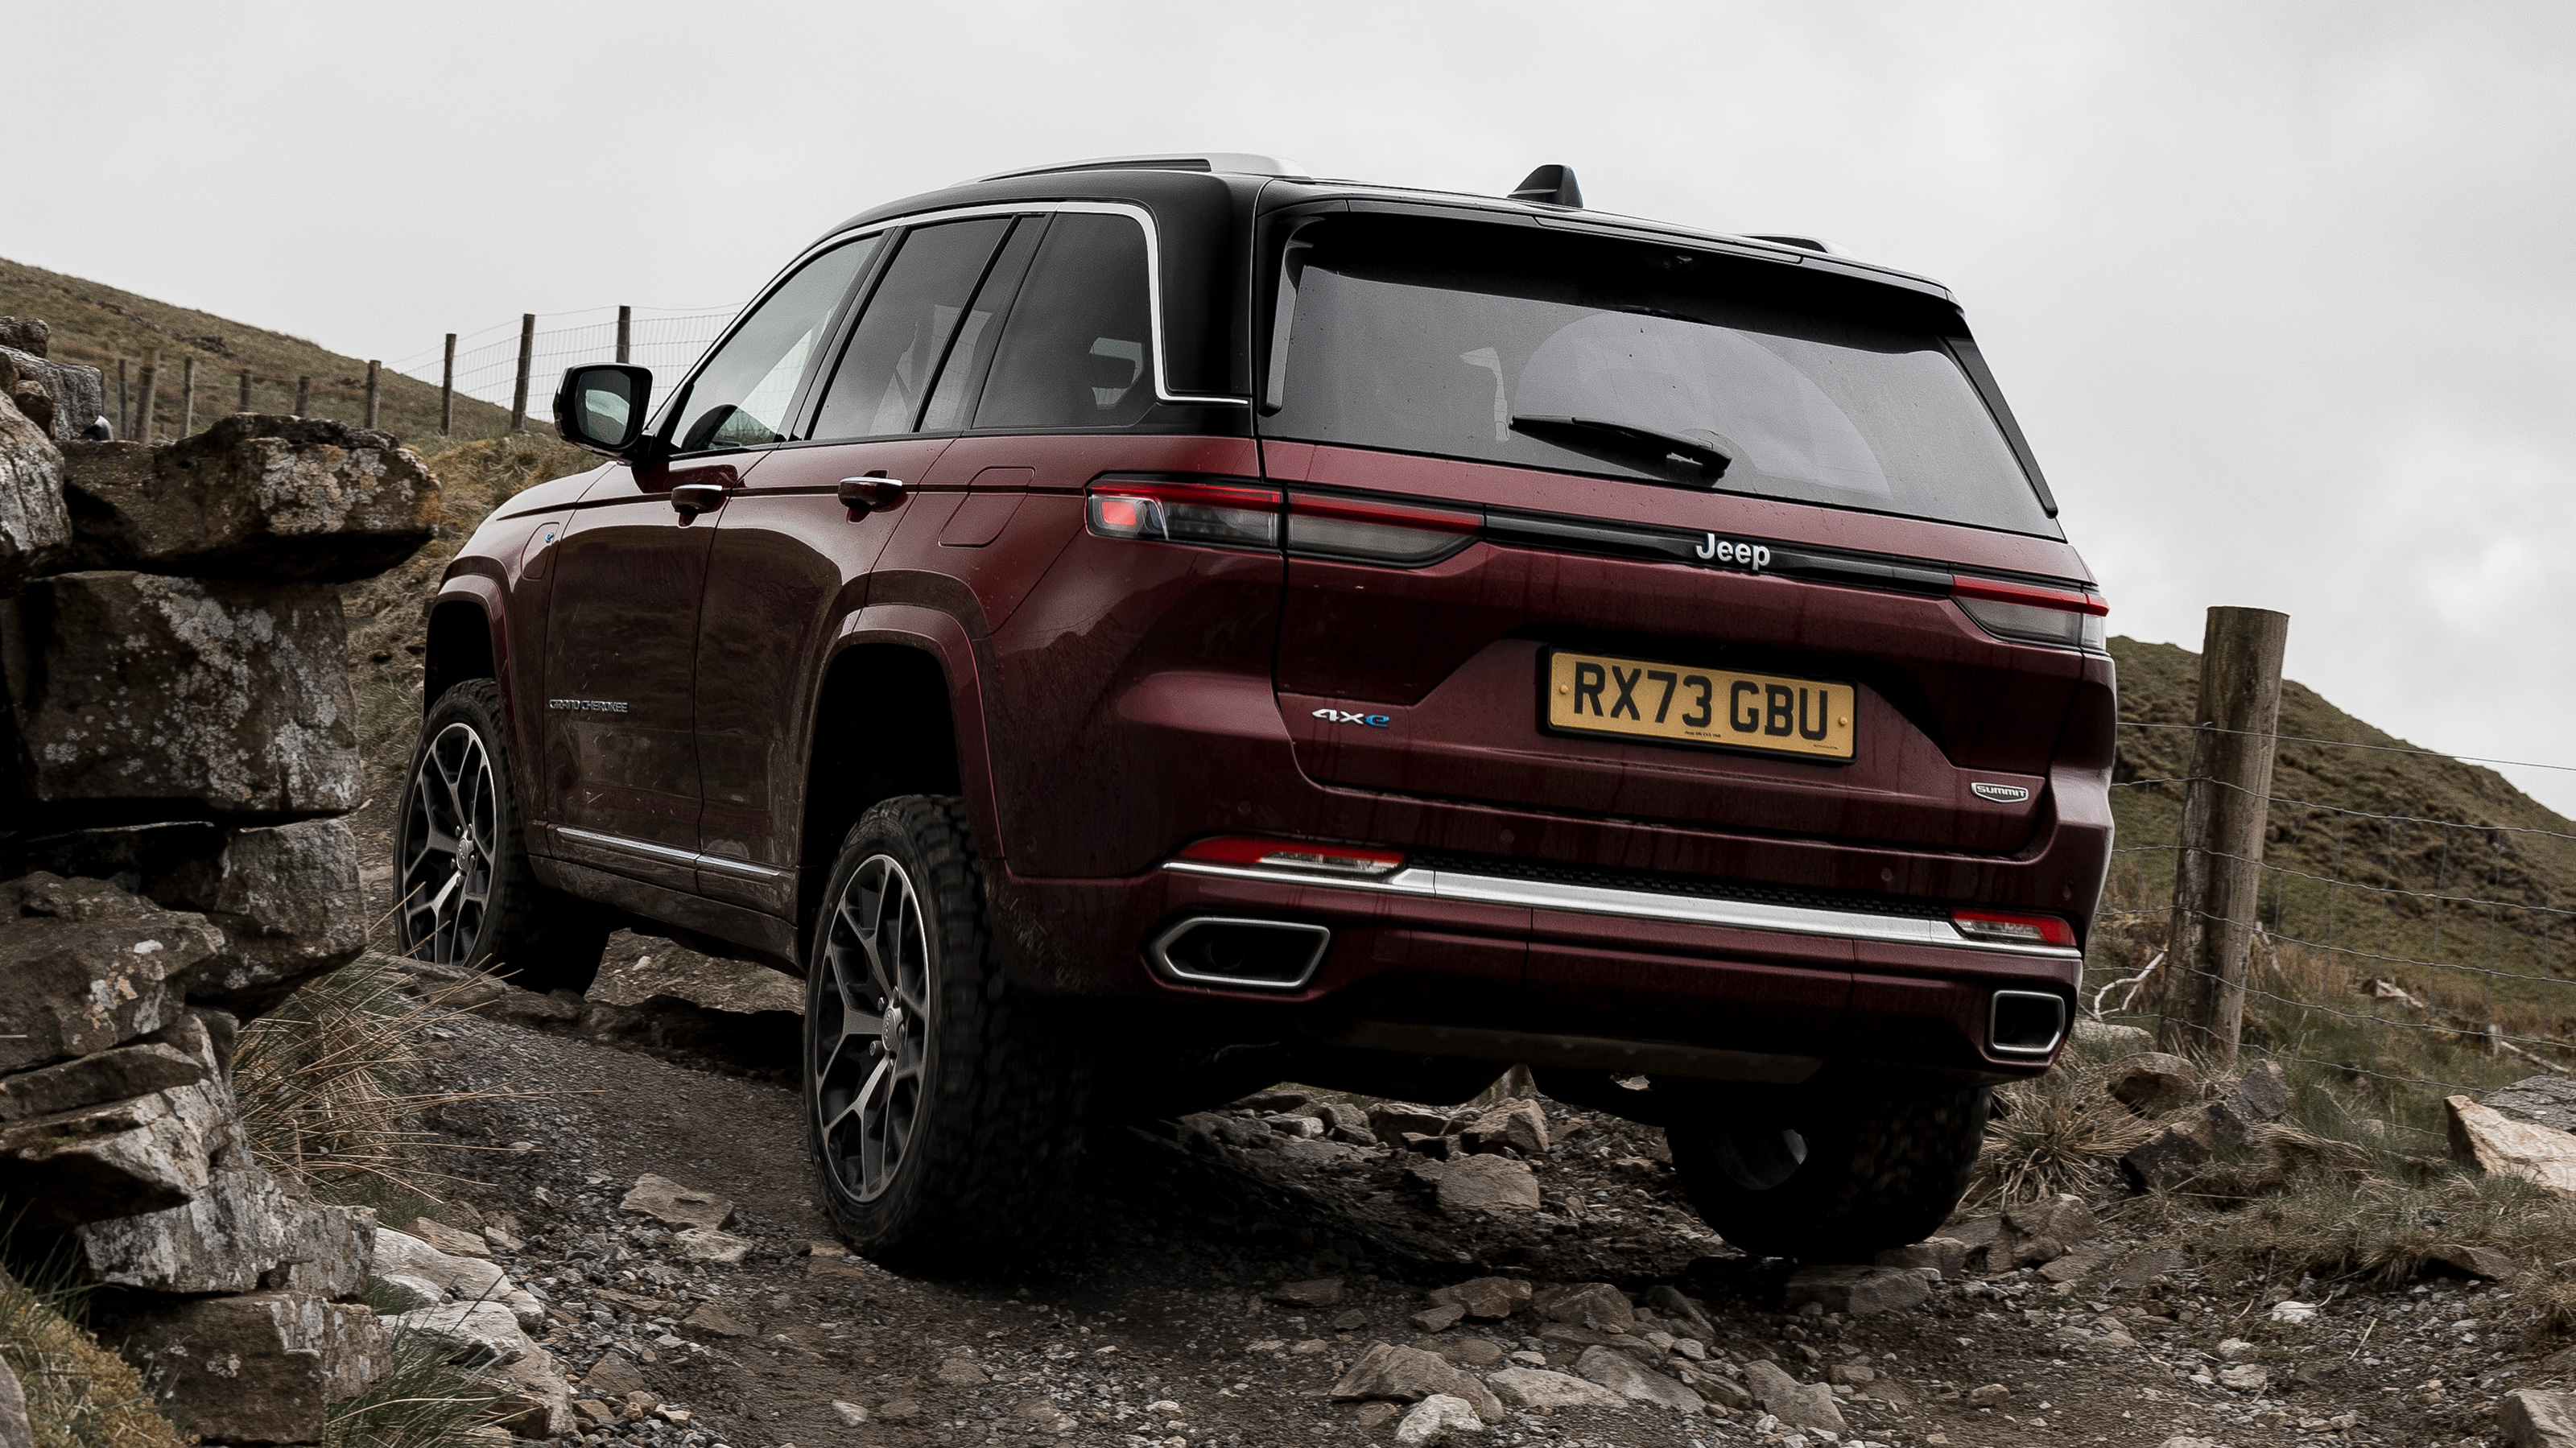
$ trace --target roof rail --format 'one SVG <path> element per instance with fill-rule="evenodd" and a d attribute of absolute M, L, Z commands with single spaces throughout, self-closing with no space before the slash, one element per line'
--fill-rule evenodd
<path fill-rule="evenodd" d="M 1235 173 L 1280 177 L 1303 177 L 1311 174 L 1305 167 L 1284 158 L 1248 153 L 1207 152 L 1192 154 L 1140 155 L 1092 159 L 1011 170 L 973 178 L 978 183 L 1051 174 L 1099 170 L 1150 169 Z"/>
<path fill-rule="evenodd" d="M 1747 234 L 1748 239 L 1768 242 L 1821 254 L 1835 254 L 1830 246 L 1819 239 L 1803 236 L 1776 234 Z"/>

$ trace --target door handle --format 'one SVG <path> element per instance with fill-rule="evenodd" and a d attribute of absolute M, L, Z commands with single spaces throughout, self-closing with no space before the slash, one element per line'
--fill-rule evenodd
<path fill-rule="evenodd" d="M 844 478 L 837 484 L 837 496 L 844 505 L 857 513 L 890 508 L 900 503 L 906 494 L 907 483 L 877 473 L 867 476 Z"/>
<path fill-rule="evenodd" d="M 683 482 L 672 486 L 669 496 L 672 505 L 679 514 L 692 517 L 720 508 L 725 500 L 727 489 L 721 484 L 705 482 Z"/>

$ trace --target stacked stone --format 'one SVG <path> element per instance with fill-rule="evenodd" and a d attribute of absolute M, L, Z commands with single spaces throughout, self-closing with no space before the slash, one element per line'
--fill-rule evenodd
<path fill-rule="evenodd" d="M 319 1443 L 328 1403 L 359 1391 L 387 1366 L 387 1330 L 358 1298 L 372 1273 L 376 1225 L 371 1211 L 320 1205 L 250 1161 L 229 1076 L 238 1023 L 269 1010 L 302 980 L 353 961 L 366 943 L 356 845 L 343 817 L 362 801 L 353 703 L 336 585 L 390 569 L 432 537 L 440 510 L 435 480 L 389 435 L 326 422 L 242 414 L 168 445 L 83 440 L 99 414 L 99 373 L 48 361 L 44 326 L 0 317 L 0 1214 L 68 1234 L 98 1287 L 92 1321 L 140 1365 L 180 1424 L 211 1444 Z"/>

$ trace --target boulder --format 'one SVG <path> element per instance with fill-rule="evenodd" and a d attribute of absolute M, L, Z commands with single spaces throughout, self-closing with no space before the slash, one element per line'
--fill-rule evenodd
<path fill-rule="evenodd" d="M 281 1286 L 330 1298 L 352 1297 L 363 1287 L 372 1269 L 376 1228 L 372 1209 L 317 1204 L 291 1194 L 276 1176 L 254 1167 L 213 1172 L 208 1188 L 186 1203 L 171 1209 L 83 1225 L 74 1231 L 92 1277 L 103 1284 L 176 1294 L 237 1293 Z"/>
<path fill-rule="evenodd" d="M 23 414 L 5 395 L 0 395 L 0 598 L 15 594 L 35 577 L 62 565 L 68 559 L 71 529 L 63 494 L 61 453 L 44 428 Z"/>
<path fill-rule="evenodd" d="M 2451 1158 L 2482 1173 L 2522 1177 L 2561 1197 L 2576 1197 L 2576 1135 L 2512 1118 L 2460 1094 L 2446 1097 Z"/>
<path fill-rule="evenodd" d="M 586 1389 L 615 1396 L 644 1391 L 646 1386 L 633 1361 L 621 1353 L 613 1350 L 604 1353 L 583 1376 L 583 1385 Z"/>
<path fill-rule="evenodd" d="M 2152 1045 L 2153 1035 L 2140 1027 L 2120 1025 L 2088 1019 L 2077 1019 L 2071 1036 L 2077 1045 L 2106 1053 L 2114 1051 L 2143 1052 Z"/>
<path fill-rule="evenodd" d="M 1403 1448 L 1419 1448 L 1444 1441 L 1456 1434 L 1482 1434 L 1487 1429 L 1472 1404 L 1464 1399 L 1446 1394 L 1433 1394 L 1423 1399 L 1402 1417 L 1395 1430 L 1394 1441 Z"/>
<path fill-rule="evenodd" d="M 547 1350 L 532 1345 L 525 1357 L 485 1372 L 479 1381 L 498 1397 L 492 1407 L 496 1423 L 520 1439 L 545 1440 L 569 1433 L 575 1422 L 567 1383 L 556 1359 Z"/>
<path fill-rule="evenodd" d="M 751 1243 L 746 1239 L 725 1232 L 703 1227 L 689 1227 L 674 1234 L 673 1245 L 682 1256 L 690 1260 L 714 1263 L 720 1265 L 738 1265 L 748 1253 Z"/>
<path fill-rule="evenodd" d="M 416 456 L 389 435 L 320 419 L 234 413 L 195 435 L 159 447 L 140 442 L 67 443 L 64 484 L 80 565 L 212 578 L 349 582 L 379 574 L 402 562 L 433 537 L 442 514 L 438 485 Z"/>
<path fill-rule="evenodd" d="M 2182 1057 L 2154 1051 L 2140 1051 L 2115 1062 L 2106 1072 L 2105 1083 L 2108 1094 L 2142 1116 L 2157 1116 L 2189 1103 L 2197 1089 L 2191 1064 Z"/>
<path fill-rule="evenodd" d="M 1487 1320 L 1500 1319 L 1529 1306 L 1533 1299 L 1533 1288 L 1527 1281 L 1490 1275 L 1433 1290 L 1426 1296 L 1434 1305 L 1454 1305 L 1462 1309 L 1465 1316 Z"/>
<path fill-rule="evenodd" d="M 214 814 L 312 815 L 347 812 L 362 799 L 353 696 L 345 665 L 345 629 L 337 592 L 330 584 L 217 582 L 122 572 L 86 572 L 41 579 L 16 599 L 0 602 L 0 673 L 5 673 L 19 757 L 26 763 L 9 806 L 30 824 L 123 822 Z"/>
<path fill-rule="evenodd" d="M 106 415 L 106 397 L 103 373 L 96 367 L 51 360 L 44 347 L 26 348 L 0 341 L 0 392 L 16 409 L 57 443 L 68 443 L 82 436 Z"/>
<path fill-rule="evenodd" d="M 2132 1184 L 2141 1191 L 2170 1190 L 2192 1179 L 2215 1157 L 2220 1145 L 2221 1130 L 2210 1107 L 2184 1116 L 2123 1156 L 2119 1163 Z"/>
<path fill-rule="evenodd" d="M 1526 1163 L 1494 1155 L 1475 1155 L 1442 1164 L 1436 1180 L 1437 1203 L 1443 1212 L 1458 1213 L 1483 1210 L 1536 1210 L 1542 1203 L 1535 1176 Z"/>
<path fill-rule="evenodd" d="M 1525 1099 L 1503 1101 L 1473 1119 L 1463 1133 L 1475 1151 L 1496 1151 L 1507 1147 L 1525 1157 L 1542 1155 L 1549 1149 L 1549 1134 L 1543 1112 L 1535 1102 Z"/>
<path fill-rule="evenodd" d="M 1810 1302 L 1821 1304 L 1826 1312 L 1858 1317 L 1917 1306 L 1929 1297 L 1929 1285 L 1922 1273 L 1904 1267 L 1846 1266 L 1801 1267 L 1788 1279 L 1785 1302 L 1792 1309 Z"/>
<path fill-rule="evenodd" d="M 0 1123 L 130 1098 L 207 1079 L 207 1066 L 171 1045 L 137 1042 L 35 1070 L 0 1077 Z"/>
<path fill-rule="evenodd" d="M 688 1188 L 663 1177 L 649 1174 L 638 1178 L 635 1187 L 620 1200 L 621 1210 L 648 1215 L 670 1228 L 702 1227 L 712 1229 L 723 1228 L 731 1219 L 735 1208 L 730 1201 L 713 1194 Z"/>
<path fill-rule="evenodd" d="M 1575 1364 L 1575 1373 L 1625 1400 L 1669 1408 L 1687 1415 L 1698 1415 L 1706 1406 L 1700 1395 L 1677 1380 L 1643 1366 L 1636 1357 L 1611 1347 L 1594 1346 L 1586 1348 Z"/>
<path fill-rule="evenodd" d="M 2519 1389 L 2506 1393 L 2497 1406 L 2498 1425 L 2514 1448 L 2576 1448 L 2576 1398 L 2566 1393 L 2533 1389 Z"/>
<path fill-rule="evenodd" d="M 201 917 L 164 910 L 107 882 L 37 873 L 0 884 L 0 1072 L 14 1072 L 104 1051 L 161 1029 L 177 1017 L 178 1004 L 167 983 L 220 950 L 222 934 Z"/>
<path fill-rule="evenodd" d="M 67 1226 L 180 1207 L 208 1186 L 216 1169 L 249 1164 L 229 1084 L 217 1079 L 105 1104 L 42 1116 L 0 1126 L 0 1198 L 24 1205 L 29 1225 Z"/>
<path fill-rule="evenodd" d="M 439 1344 L 448 1359 L 468 1366 L 505 1366 L 525 1358 L 534 1348 L 507 1307 L 494 1301 L 461 1301 L 400 1313 L 385 1320 L 395 1332 L 420 1337 Z"/>
<path fill-rule="evenodd" d="M 0 1448 L 35 1448 L 35 1442 L 22 1388 L 16 1376 L 5 1361 L 0 1361 Z"/>
<path fill-rule="evenodd" d="M 1383 1400 L 1413 1402 L 1437 1393 L 1461 1398 L 1472 1404 L 1483 1422 L 1499 1421 L 1504 1414 L 1503 1405 L 1484 1384 L 1438 1355 L 1427 1351 L 1380 1342 L 1372 1344 L 1329 1389 L 1333 1401 Z"/>
<path fill-rule="evenodd" d="M 1953 1237 L 1937 1236 L 1908 1246 L 1886 1249 L 1876 1254 L 1875 1265 L 1913 1270 L 1930 1269 L 1940 1272 L 1945 1278 L 1956 1277 L 1964 1271 L 1969 1250 L 1968 1244 Z"/>
<path fill-rule="evenodd" d="M 2576 1079 L 2554 1075 L 2539 1075 L 2485 1094 L 2481 1104 L 2513 1120 L 2564 1132 L 2576 1133 Z"/>
<path fill-rule="evenodd" d="M 51 325 L 42 319 L 0 315 L 0 346 L 19 350 L 40 358 L 49 356 Z"/>
<path fill-rule="evenodd" d="M 122 1351 L 151 1381 L 160 1405 L 183 1427 L 211 1442 L 243 1444 L 311 1444 L 323 1440 L 327 1405 L 360 1391 L 391 1366 L 388 1334 L 375 1315 L 362 1305 L 329 1303 L 311 1292 L 271 1291 L 165 1301 L 116 1319 L 101 1336 L 124 1342 Z"/>
<path fill-rule="evenodd" d="M 2222 1129 L 2222 1141 L 2242 1141 L 2252 1127 L 2276 1121 L 2286 1113 L 2293 1096 L 2281 1067 L 2274 1061 L 2262 1060 L 2250 1064 L 2233 1080 L 2224 1085 L 2212 1107 L 2213 1116 Z"/>
<path fill-rule="evenodd" d="M 1447 1134 L 1451 1124 L 1447 1116 L 1430 1108 L 1399 1102 L 1383 1102 L 1369 1108 L 1365 1116 L 1380 1145 L 1401 1149 L 1406 1145 L 1404 1138 L 1407 1133 L 1435 1137 Z"/>
<path fill-rule="evenodd" d="M 452 1257 L 488 1258 L 491 1250 L 488 1241 L 481 1233 L 452 1227 L 423 1215 L 415 1219 L 408 1230 L 410 1235 L 439 1253 Z"/>
<path fill-rule="evenodd" d="M 1379 1144 L 1364 1109 L 1349 1103 L 1324 1103 L 1315 1108 L 1327 1125 L 1332 1139 L 1346 1144 L 1365 1147 Z"/>
<path fill-rule="evenodd" d="M 2054 1197 L 2005 1209 L 1995 1244 L 1989 1249 L 1988 1263 L 1993 1270 L 2043 1265 L 2092 1239 L 2100 1231 L 2097 1217 L 2073 1194 L 2060 1194 Z"/>
<path fill-rule="evenodd" d="M 1791 1427 L 1815 1429 L 1841 1434 L 1848 1431 L 1830 1387 L 1824 1384 L 1801 1384 L 1773 1362 L 1756 1360 L 1745 1365 L 1745 1385 L 1762 1407 Z"/>
<path fill-rule="evenodd" d="M 2433 1245 L 2424 1249 L 2425 1269 L 2419 1276 L 2446 1271 L 2460 1276 L 2502 1283 L 2521 1274 L 2521 1265 L 2505 1253 L 2489 1247 L 2446 1242 Z"/>
<path fill-rule="evenodd" d="M 1631 1327 L 1635 1322 L 1634 1310 L 1621 1290 L 1605 1281 L 1556 1286 L 1536 1293 L 1531 1303 L 1532 1311 L 1549 1321 L 1580 1324 L 1589 1319 L 1604 1326 Z"/>
<path fill-rule="evenodd" d="M 186 998 L 247 1016 L 263 1013 L 309 976 L 348 964 L 365 951 L 368 922 L 359 877 L 359 852 L 354 835 L 343 819 L 319 819 L 229 832 L 213 855 L 189 861 L 146 886 L 162 905 L 199 911 L 224 932 L 224 949 L 185 976 Z"/>
<path fill-rule="evenodd" d="M 379 1227 L 374 1238 L 374 1271 L 385 1276 L 401 1275 L 419 1279 L 466 1302 L 493 1302 L 505 1308 L 522 1325 L 533 1330 L 544 1322 L 544 1306 L 524 1289 L 514 1285 L 502 1270 L 485 1258 L 441 1252 L 413 1234 Z"/>
<path fill-rule="evenodd" d="M 377 1303 L 380 1315 L 389 1316 L 439 1305 L 449 1300 L 445 1288 L 429 1280 L 410 1274 L 397 1272 L 373 1277 L 368 1284 L 370 1297 Z"/>

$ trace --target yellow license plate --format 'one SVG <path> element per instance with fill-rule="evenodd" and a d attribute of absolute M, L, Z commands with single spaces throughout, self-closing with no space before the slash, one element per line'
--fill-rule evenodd
<path fill-rule="evenodd" d="M 1848 761 L 1855 755 L 1855 689 L 1845 684 L 1552 650 L 1546 657 L 1546 721 L 1555 730 L 1624 736 L 1664 742 L 1750 749 Z"/>

